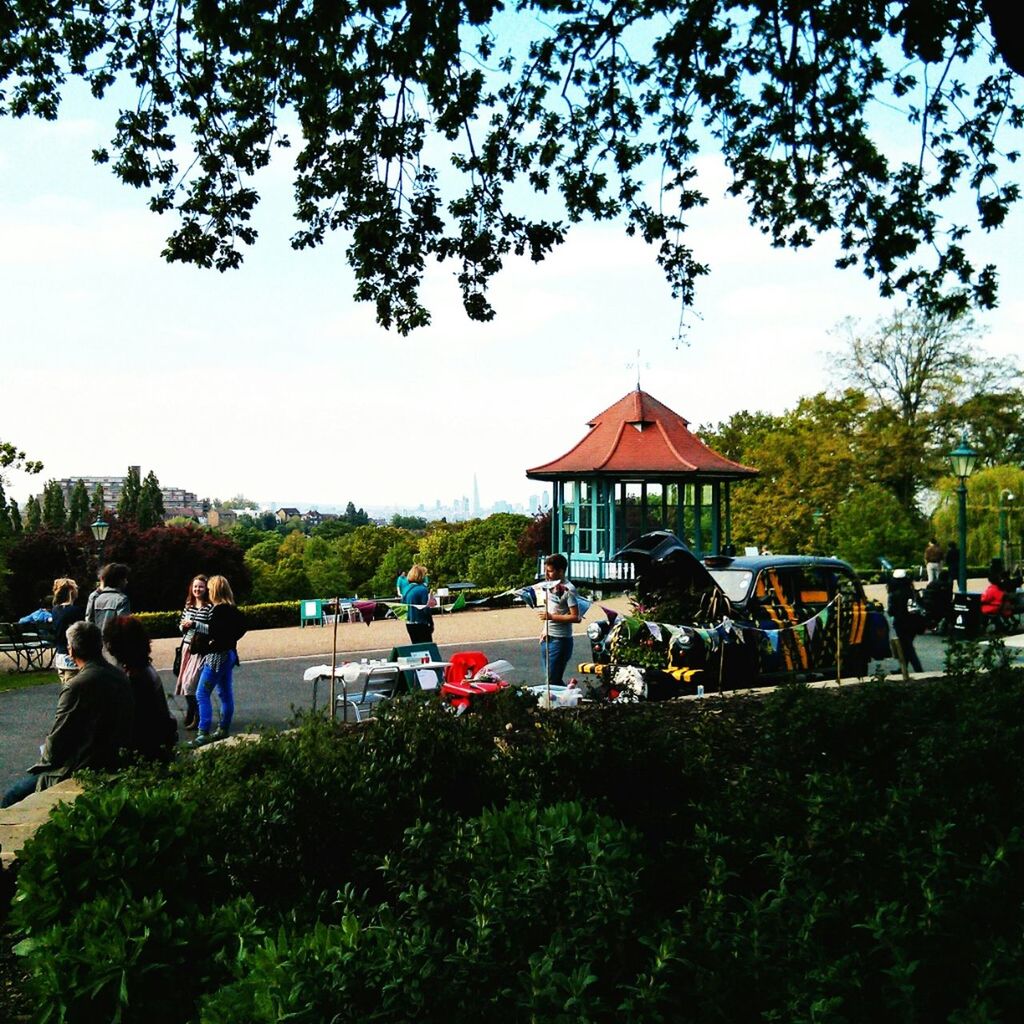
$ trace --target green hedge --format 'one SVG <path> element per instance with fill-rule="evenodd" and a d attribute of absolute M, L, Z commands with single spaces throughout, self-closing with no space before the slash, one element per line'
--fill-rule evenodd
<path fill-rule="evenodd" d="M 394 701 L 369 730 L 308 719 L 297 732 L 182 760 L 165 773 L 142 768 L 57 810 L 22 851 L 14 920 L 44 1020 L 226 1023 L 388 1020 L 532 1022 L 780 1021 L 1020 1020 L 1024 994 L 1024 676 L 986 649 L 987 664 L 958 646 L 949 680 L 914 686 L 879 681 L 827 691 L 791 686 L 764 700 L 738 698 L 653 705 L 611 705 L 540 714 L 531 700 L 507 692 L 480 713 L 455 718 L 432 701 Z"/>
<path fill-rule="evenodd" d="M 249 630 L 295 626 L 299 624 L 299 602 L 294 601 L 239 606 L 246 615 Z M 179 635 L 178 624 L 181 618 L 181 610 L 164 612 L 148 612 L 138 613 L 138 617 L 144 624 L 150 637 L 155 638 L 177 637 Z"/>
<path fill-rule="evenodd" d="M 249 630 L 297 626 L 299 622 L 299 600 L 239 606 L 246 616 Z M 179 633 L 178 626 L 181 616 L 181 610 L 174 611 L 138 613 L 137 617 L 145 624 L 148 633 L 151 638 L 177 637 Z M 498 588 L 482 588 L 467 593 L 467 601 L 495 595 L 504 591 Z"/>

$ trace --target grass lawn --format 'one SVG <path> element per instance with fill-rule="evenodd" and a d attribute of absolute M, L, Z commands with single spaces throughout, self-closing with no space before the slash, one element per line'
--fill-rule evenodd
<path fill-rule="evenodd" d="M 58 682 L 58 673 L 54 670 L 46 670 L 23 673 L 15 672 L 0 673 L 0 692 L 49 684 Z"/>

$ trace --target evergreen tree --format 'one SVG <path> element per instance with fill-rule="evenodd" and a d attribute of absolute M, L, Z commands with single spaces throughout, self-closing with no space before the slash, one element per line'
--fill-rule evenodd
<path fill-rule="evenodd" d="M 3 486 L 2 480 L 0 480 L 0 537 L 9 536 L 13 531 L 10 514 Z"/>
<path fill-rule="evenodd" d="M 369 516 L 362 507 L 357 510 L 353 502 L 349 501 L 346 506 L 345 512 L 343 516 L 344 521 L 354 526 L 369 525 Z"/>
<path fill-rule="evenodd" d="M 155 474 L 151 469 L 142 485 L 138 500 L 137 523 L 141 529 L 147 529 L 163 522 L 165 511 L 161 489 Z"/>
<path fill-rule="evenodd" d="M 9 503 L 9 512 L 12 530 L 12 534 L 17 535 L 22 533 L 23 529 L 23 525 L 19 507 L 17 501 L 12 498 Z"/>
<path fill-rule="evenodd" d="M 61 530 L 65 527 L 67 519 L 64 494 L 62 489 L 57 481 L 51 480 L 46 483 L 43 492 L 42 515 L 42 522 L 48 529 Z"/>
<path fill-rule="evenodd" d="M 89 497 L 83 480 L 79 479 L 72 490 L 70 498 L 70 506 L 68 515 L 69 527 L 75 531 L 87 529 L 90 520 L 90 506 Z"/>
<path fill-rule="evenodd" d="M 37 531 L 40 527 L 42 522 L 42 511 L 37 497 L 33 495 L 29 499 L 26 505 L 25 530 L 29 532 Z"/>
<path fill-rule="evenodd" d="M 117 508 L 118 518 L 122 520 L 136 520 L 138 516 L 141 485 L 138 467 L 132 466 L 129 470 L 124 482 Z"/>
<path fill-rule="evenodd" d="M 89 513 L 91 521 L 104 518 L 105 510 L 105 494 L 102 484 L 97 484 L 92 496 Z"/>

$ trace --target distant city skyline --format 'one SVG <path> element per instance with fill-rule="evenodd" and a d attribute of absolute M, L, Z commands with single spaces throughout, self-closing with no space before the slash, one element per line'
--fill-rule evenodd
<path fill-rule="evenodd" d="M 445 518 L 477 518 L 499 512 L 516 512 L 529 515 L 550 504 L 550 491 L 530 494 L 525 503 L 498 497 L 488 504 L 481 503 L 477 474 L 472 477 L 472 499 L 465 494 L 447 499 L 436 497 L 429 503 L 415 500 L 393 503 L 364 502 L 353 496 L 330 502 L 313 502 L 293 499 L 266 499 L 254 494 L 218 495 L 201 495 L 180 485 L 179 481 L 167 484 L 161 477 L 157 466 L 145 466 L 145 472 L 153 471 L 159 480 L 168 515 L 200 515 L 203 503 L 230 502 L 232 497 L 243 497 L 257 503 L 260 512 L 293 507 L 305 513 L 312 510 L 329 513 L 343 513 L 349 501 L 375 519 L 390 518 L 393 514 L 422 516 L 428 519 Z M 131 463 L 122 474 L 102 476 L 93 473 L 75 474 L 57 480 L 65 495 L 65 503 L 70 505 L 70 494 L 78 480 L 82 480 L 91 499 L 97 485 L 104 487 L 105 508 L 116 509 L 125 477 L 134 468 L 141 478 L 144 474 L 142 463 Z M 45 472 L 39 476 L 30 478 L 35 485 L 29 496 L 42 501 L 42 484 L 51 479 Z"/>

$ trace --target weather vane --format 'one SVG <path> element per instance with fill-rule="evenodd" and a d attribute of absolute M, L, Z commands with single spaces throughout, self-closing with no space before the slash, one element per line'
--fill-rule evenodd
<path fill-rule="evenodd" d="M 641 363 L 641 350 L 638 348 L 636 352 L 636 362 L 626 363 L 626 369 L 636 369 L 636 389 L 641 390 L 641 384 L 640 380 L 641 368 L 646 369 L 650 369 L 650 363 Z"/>

